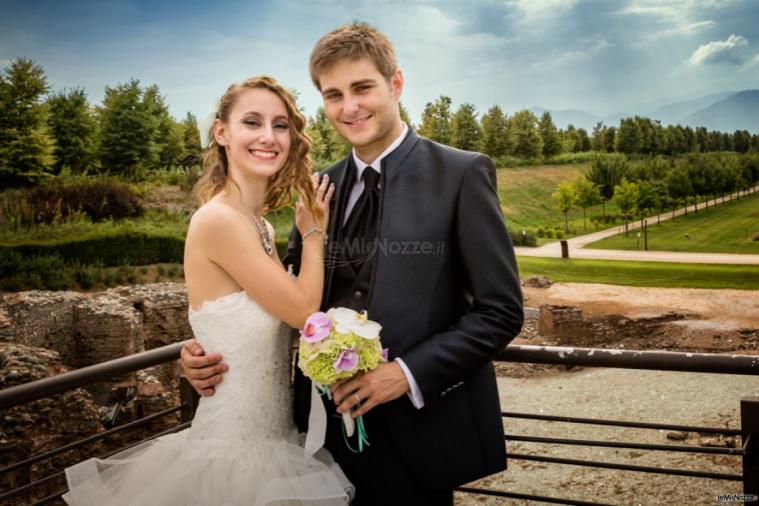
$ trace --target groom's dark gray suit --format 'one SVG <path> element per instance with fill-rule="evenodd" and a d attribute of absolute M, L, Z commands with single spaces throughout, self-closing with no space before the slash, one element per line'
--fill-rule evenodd
<path fill-rule="evenodd" d="M 368 294 L 355 293 L 360 307 L 368 310 L 368 317 L 382 324 L 382 345 L 389 348 L 390 360 L 400 356 L 419 386 L 425 406 L 417 410 L 407 396 L 375 407 L 365 418 L 371 444 L 373 424 L 382 424 L 414 478 L 426 489 L 445 490 L 506 468 L 506 455 L 496 378 L 491 360 L 519 333 L 523 320 L 522 298 L 513 247 L 504 223 L 497 194 L 496 175 L 492 161 L 485 155 L 454 149 L 418 136 L 410 129 L 402 143 L 381 162 L 381 209 L 378 228 L 379 247 L 366 270 Z M 328 231 L 331 243 L 328 248 L 323 308 L 344 304 L 346 289 L 351 289 L 335 272 L 345 267 L 340 250 L 348 239 L 341 236 L 346 200 L 355 179 L 355 166 L 350 155 L 325 171 L 336 185 Z M 296 381 L 296 417 L 302 430 L 308 416 L 309 383 L 298 373 Z M 300 236 L 294 228 L 284 263 L 298 270 L 300 262 Z M 383 452 L 382 445 L 372 444 L 365 452 Z M 349 479 L 354 472 L 374 472 L 346 469 Z M 378 477 L 392 487 L 392 478 Z"/>

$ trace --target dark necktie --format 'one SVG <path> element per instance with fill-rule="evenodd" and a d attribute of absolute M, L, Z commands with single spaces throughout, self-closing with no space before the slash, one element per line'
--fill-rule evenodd
<path fill-rule="evenodd" d="M 363 263 L 368 259 L 372 252 L 373 241 L 376 237 L 380 203 L 379 184 L 380 174 L 368 165 L 362 173 L 362 180 L 364 184 L 364 189 L 351 212 L 343 231 L 347 246 L 346 255 L 354 270 L 358 271 Z"/>

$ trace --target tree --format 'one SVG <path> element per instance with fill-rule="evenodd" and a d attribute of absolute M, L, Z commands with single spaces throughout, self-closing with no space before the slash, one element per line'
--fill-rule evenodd
<path fill-rule="evenodd" d="M 558 186 L 556 190 L 552 195 L 552 197 L 556 204 L 557 209 L 561 212 L 564 218 L 564 233 L 569 234 L 568 223 L 568 214 L 572 209 L 576 201 L 576 195 L 574 186 L 569 181 L 563 181 Z"/>
<path fill-rule="evenodd" d="M 733 134 L 733 142 L 734 150 L 739 153 L 747 153 L 751 146 L 751 135 L 748 131 L 744 130 L 736 130 Z"/>
<path fill-rule="evenodd" d="M 407 110 L 401 102 L 399 102 L 399 110 L 400 116 L 402 121 L 406 123 L 410 129 L 413 129 L 413 125 L 411 121 L 410 116 Z"/>
<path fill-rule="evenodd" d="M 580 151 L 591 151 L 591 141 L 587 132 L 584 128 L 578 128 L 577 132 L 580 138 Z"/>
<path fill-rule="evenodd" d="M 637 202 L 635 203 L 635 207 L 638 211 L 641 222 L 641 228 L 643 225 L 643 220 L 646 214 L 651 211 L 658 208 L 659 205 L 657 192 L 653 184 L 648 181 L 642 180 L 637 182 L 638 196 Z"/>
<path fill-rule="evenodd" d="M 628 182 L 626 178 L 623 178 L 619 185 L 615 185 L 613 199 L 619 208 L 624 220 L 625 232 L 625 236 L 628 236 L 628 219 L 635 209 L 639 196 L 638 188 L 636 184 L 631 182 Z"/>
<path fill-rule="evenodd" d="M 52 162 L 50 155 L 52 146 L 46 130 L 45 109 L 42 104 L 42 98 L 48 89 L 43 69 L 31 60 L 23 58 L 11 60 L 9 66 L 5 68 L 0 76 L 0 186 L 14 186 L 28 184 L 45 175 L 48 165 Z"/>
<path fill-rule="evenodd" d="M 611 126 L 606 128 L 604 133 L 604 137 L 605 151 L 611 153 L 615 151 L 617 130 L 615 127 Z"/>
<path fill-rule="evenodd" d="M 591 160 L 591 166 L 586 176 L 588 180 L 595 184 L 599 189 L 602 199 L 602 212 L 605 217 L 605 202 L 611 199 L 614 194 L 614 187 L 619 184 L 627 171 L 627 160 L 625 156 L 620 154 L 597 154 Z"/>
<path fill-rule="evenodd" d="M 481 149 L 482 137 L 482 132 L 476 117 L 475 106 L 469 103 L 463 103 L 454 114 L 451 123 L 451 144 L 456 148 L 469 151 L 478 151 Z"/>
<path fill-rule="evenodd" d="M 619 128 L 617 132 L 616 141 L 616 151 L 621 153 L 632 154 L 641 152 L 643 145 L 643 140 L 641 130 L 637 121 L 632 118 L 626 118 L 621 120 Z"/>
<path fill-rule="evenodd" d="M 441 95 L 434 103 L 430 102 L 426 104 L 425 108 L 422 114 L 422 121 L 418 129 L 419 134 L 432 140 L 444 144 L 451 144 L 451 116 L 450 109 L 452 102 L 448 96 Z"/>
<path fill-rule="evenodd" d="M 481 127 L 483 134 L 483 149 L 484 153 L 493 158 L 499 157 L 507 154 L 511 149 L 512 141 L 508 127 L 508 120 L 498 105 L 494 105 L 481 118 Z"/>
<path fill-rule="evenodd" d="M 543 148 L 543 142 L 537 127 L 537 118 L 530 110 L 522 110 L 515 113 L 509 119 L 509 124 L 513 133 L 514 143 L 514 153 L 518 156 L 526 158 L 536 158 L 541 156 Z"/>
<path fill-rule="evenodd" d="M 85 93 L 83 88 L 75 88 L 50 95 L 47 101 L 48 116 L 47 121 L 50 133 L 55 143 L 53 151 L 55 169 L 58 174 L 65 166 L 75 173 L 83 173 L 94 163 L 96 147 L 96 123 Z"/>
<path fill-rule="evenodd" d="M 571 124 L 567 126 L 566 131 L 562 131 L 562 135 L 563 139 L 562 143 L 563 145 L 563 151 L 575 153 L 582 151 L 582 139 L 575 126 Z"/>
<path fill-rule="evenodd" d="M 579 176 L 574 184 L 574 189 L 576 197 L 575 203 L 583 209 L 583 229 L 586 230 L 586 212 L 587 208 L 597 204 L 601 201 L 601 198 L 598 186 L 594 184 L 585 177 Z"/>
<path fill-rule="evenodd" d="M 674 212 L 677 204 L 687 199 L 688 196 L 692 194 L 692 188 L 687 169 L 683 162 L 679 162 L 674 169 L 668 172 L 665 178 L 665 182 L 667 187 L 672 207 L 672 219 L 676 218 Z"/>
<path fill-rule="evenodd" d="M 202 149 L 199 130 L 196 117 L 189 111 L 182 123 L 182 131 L 184 156 L 182 162 L 183 166 L 188 167 L 200 165 L 201 161 Z"/>
<path fill-rule="evenodd" d="M 314 160 L 323 163 L 331 163 L 345 156 L 350 150 L 350 144 L 336 132 L 326 117 L 326 113 L 323 107 L 319 107 L 314 117 L 309 119 L 306 129 L 312 143 L 311 153 Z"/>
<path fill-rule="evenodd" d="M 603 123 L 604 122 L 598 121 L 593 129 L 591 139 L 591 146 L 592 150 L 597 151 L 605 151 L 605 133 L 606 128 Z"/>
<path fill-rule="evenodd" d="M 102 168 L 107 172 L 134 176 L 146 163 L 153 163 L 157 158 L 153 137 L 154 127 L 154 118 L 142 103 L 142 92 L 138 80 L 132 78 L 130 82 L 118 85 L 114 88 L 106 86 L 104 98 L 100 113 L 100 138 L 99 156 Z"/>
<path fill-rule="evenodd" d="M 544 157 L 549 158 L 558 154 L 561 152 L 561 145 L 558 132 L 556 127 L 549 112 L 545 111 L 542 115 L 539 122 L 538 127 L 543 144 L 542 151 Z"/>
<path fill-rule="evenodd" d="M 183 141 L 180 129 L 169 113 L 164 97 L 160 93 L 157 85 L 153 85 L 144 90 L 142 100 L 143 106 L 152 118 L 152 143 L 154 150 L 150 153 L 150 157 L 145 162 L 149 169 L 169 166 L 179 163 L 183 155 Z"/>

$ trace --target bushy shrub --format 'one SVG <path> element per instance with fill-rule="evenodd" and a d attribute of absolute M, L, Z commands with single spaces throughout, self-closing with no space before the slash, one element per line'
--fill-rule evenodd
<path fill-rule="evenodd" d="M 556 165 L 572 164 L 589 163 L 597 152 L 589 151 L 583 152 L 562 153 L 546 160 L 545 163 L 551 165 L 555 164 Z"/>
<path fill-rule="evenodd" d="M 0 289 L 12 291 L 35 289 L 64 290 L 76 285 L 75 272 L 77 266 L 70 266 L 60 257 L 56 255 L 35 255 L 26 257 L 18 252 L 0 249 Z"/>
<path fill-rule="evenodd" d="M 112 233 L 108 235 L 97 235 L 71 240 L 64 240 L 0 246 L 0 250 L 13 250 L 25 257 L 42 256 L 58 256 L 68 263 L 86 265 L 100 264 L 104 266 L 135 265 L 147 265 L 161 262 L 183 263 L 184 239 L 176 236 L 152 235 L 142 232 L 128 231 Z"/>
<path fill-rule="evenodd" d="M 591 224 L 603 225 L 607 225 L 614 224 L 616 220 L 615 216 L 611 214 L 601 215 L 603 214 L 595 214 L 590 216 L 590 220 Z"/>
<path fill-rule="evenodd" d="M 514 246 L 523 246 L 532 247 L 536 246 L 537 242 L 536 234 L 533 230 L 529 229 L 530 230 L 509 230 L 510 235 L 512 242 Z"/>
<path fill-rule="evenodd" d="M 51 223 L 65 219 L 77 213 L 85 213 L 94 223 L 107 219 L 116 219 L 141 216 L 143 212 L 142 206 L 128 185 L 117 180 L 101 178 L 95 180 L 35 187 L 29 190 L 24 199 L 33 211 L 35 223 Z"/>
<path fill-rule="evenodd" d="M 536 159 L 530 159 L 509 155 L 503 155 L 498 157 L 494 158 L 494 163 L 497 168 L 508 168 L 526 166 L 538 165 L 542 160 Z"/>

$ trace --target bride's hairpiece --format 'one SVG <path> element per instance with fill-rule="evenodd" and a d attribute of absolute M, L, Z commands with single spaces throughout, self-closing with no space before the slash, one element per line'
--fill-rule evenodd
<path fill-rule="evenodd" d="M 198 130 L 199 128 L 201 147 L 204 149 L 208 148 L 211 144 L 213 137 L 211 130 L 215 119 L 217 118 L 220 105 L 220 103 L 217 99 L 211 106 L 211 110 L 205 117 L 198 119 Z"/>

